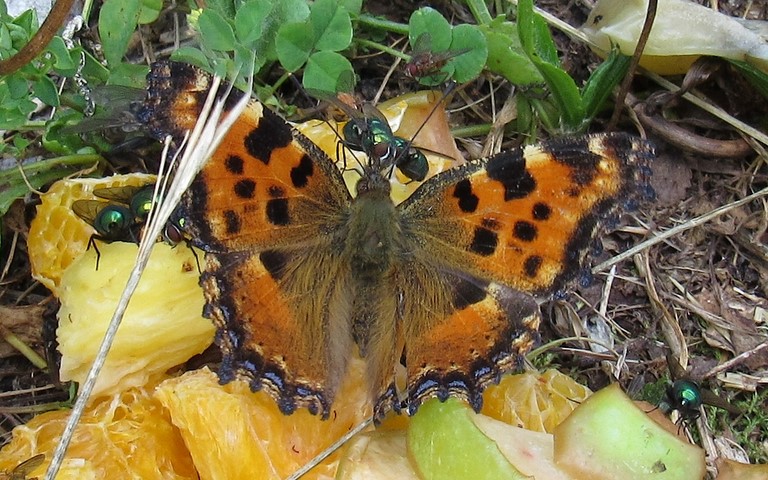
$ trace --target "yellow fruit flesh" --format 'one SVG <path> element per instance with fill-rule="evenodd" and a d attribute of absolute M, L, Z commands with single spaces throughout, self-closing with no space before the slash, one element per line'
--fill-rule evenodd
<path fill-rule="evenodd" d="M 169 369 L 185 362 L 194 355 L 202 352 L 212 343 L 215 329 L 210 320 L 202 317 L 204 301 L 198 282 L 197 264 L 192 251 L 184 243 L 174 247 L 159 242 L 154 248 L 147 267 L 130 302 L 93 393 L 94 397 L 118 392 L 134 386 L 142 386 Z M 96 252 L 91 249 L 74 262 L 63 275 L 59 291 L 60 306 L 57 336 L 62 357 L 60 373 L 61 379 L 83 382 L 92 364 L 132 268 L 139 248 L 134 244 L 119 242 L 108 244 L 98 243 L 101 257 L 96 271 Z"/>
<path fill-rule="evenodd" d="M 172 425 L 167 411 L 151 396 L 153 387 L 149 385 L 139 389 L 132 389 L 110 397 L 105 397 L 88 407 L 76 431 L 57 479 L 140 479 L 144 480 L 197 479 L 197 474 L 190 455 L 177 429 Z M 40 414 L 26 424 L 15 428 L 12 441 L 0 451 L 0 471 L 10 472 L 21 462 L 38 453 L 46 453 L 46 459 L 41 465 L 28 473 L 28 479 L 37 475 L 40 479 L 50 462 L 53 452 L 70 411 L 62 410 Z"/>

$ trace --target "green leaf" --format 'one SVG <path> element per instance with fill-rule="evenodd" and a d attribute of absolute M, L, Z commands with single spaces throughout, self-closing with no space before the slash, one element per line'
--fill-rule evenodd
<path fill-rule="evenodd" d="M 198 25 L 201 35 L 202 44 L 211 50 L 224 52 L 233 50 L 236 42 L 233 28 L 221 14 L 211 8 L 203 10 L 198 19 Z"/>
<path fill-rule="evenodd" d="M 412 48 L 422 47 L 433 52 L 441 52 L 447 50 L 450 46 L 452 42 L 452 29 L 450 23 L 437 11 L 429 7 L 423 7 L 413 13 L 409 20 L 408 33 L 409 31 L 409 42 Z"/>
<path fill-rule="evenodd" d="M 272 5 L 263 1 L 257 0 L 253 1 L 248 1 L 239 8 L 235 16 L 235 31 L 239 42 L 245 45 L 253 44 L 263 33 L 263 26 L 270 13 L 272 12 Z"/>
<path fill-rule="evenodd" d="M 76 153 L 78 149 L 83 147 L 84 143 L 78 134 L 70 133 L 62 133 L 62 130 L 65 126 L 65 121 L 58 119 L 47 123 L 45 131 L 41 140 L 44 148 L 50 152 L 60 155 L 72 155 Z"/>
<path fill-rule="evenodd" d="M 317 0 L 312 7 L 309 18 L 310 24 L 314 33 L 315 43 L 314 48 L 318 50 L 340 51 L 345 49 L 350 45 L 352 38 L 352 29 L 351 20 L 349 14 L 344 7 L 337 4 L 336 0 Z"/>
<path fill-rule="evenodd" d="M 362 0 L 340 0 L 338 4 L 342 6 L 351 14 L 349 15 L 357 16 L 361 13 L 362 7 Z"/>
<path fill-rule="evenodd" d="M 211 10 L 213 11 L 223 18 L 229 19 L 233 19 L 236 13 L 236 6 L 233 0 L 207 0 L 204 4 L 206 10 Z"/>
<path fill-rule="evenodd" d="M 440 479 L 524 479 L 529 478 L 519 472 L 500 451 L 498 445 L 478 428 L 472 420 L 472 413 L 466 404 L 454 398 L 450 398 L 443 403 L 435 399 L 428 400 L 420 408 L 417 414 L 411 418 L 407 433 L 407 441 L 408 457 L 414 461 L 420 477 L 425 480 Z"/>
<path fill-rule="evenodd" d="M 314 42 L 311 30 L 305 22 L 300 23 L 289 23 L 282 26 L 278 32 L 275 44 L 278 60 L 285 69 L 290 72 L 296 71 L 304 65 L 310 56 Z"/>
<path fill-rule="evenodd" d="M 16 101 L 0 105 L 0 129 L 5 130 L 17 130 L 26 124 L 27 118 L 36 108 L 36 104 L 25 98 Z"/>
<path fill-rule="evenodd" d="M 456 82 L 461 83 L 469 82 L 478 76 L 484 67 L 488 58 L 488 47 L 486 43 L 486 39 L 481 30 L 477 26 L 468 24 L 460 24 L 453 28 L 450 50 L 454 52 L 458 52 L 464 50 L 469 50 L 462 54 L 452 58 L 449 62 L 454 66 L 453 78 Z"/>
<path fill-rule="evenodd" d="M 19 40 L 23 40 L 26 42 L 38 28 L 39 23 L 35 9 L 31 9 L 25 11 L 13 20 L 12 24 L 22 28 L 25 35 L 17 37 Z M 11 30 L 17 32 L 18 34 L 18 30 Z"/>
<path fill-rule="evenodd" d="M 141 5 L 138 22 L 140 24 L 148 24 L 154 22 L 158 18 L 163 6 L 162 0 L 142 0 Z"/>
<path fill-rule="evenodd" d="M 172 53 L 170 59 L 176 61 L 193 64 L 198 66 L 206 70 L 210 70 L 211 67 L 207 57 L 200 49 L 193 47 L 186 46 L 180 48 Z"/>
<path fill-rule="evenodd" d="M 8 58 L 12 54 L 11 51 L 12 47 L 13 47 L 11 35 L 8 26 L 5 24 L 0 24 L 0 51 L 7 52 L 7 55 L 3 55 L 3 58 Z"/>
<path fill-rule="evenodd" d="M 558 67 L 542 61 L 534 61 L 550 89 L 553 97 L 561 113 L 562 121 L 564 129 L 569 132 L 578 131 L 585 127 L 585 114 L 580 93 L 573 79 L 564 71 Z"/>
<path fill-rule="evenodd" d="M 560 112 L 562 127 L 567 131 L 578 131 L 586 126 L 584 109 L 580 92 L 572 78 L 562 69 L 548 28 L 541 18 L 533 12 L 532 0 L 518 0 L 518 31 L 522 48 L 546 82 L 552 93 L 553 98 Z"/>
<path fill-rule="evenodd" d="M 258 0 L 265 2 L 270 6 L 271 10 L 263 25 L 262 33 L 258 41 L 254 44 L 253 49 L 262 60 L 261 63 L 267 63 L 278 59 L 278 55 L 276 49 L 276 43 L 279 30 L 281 27 L 289 23 L 300 23 L 306 21 L 309 15 L 309 8 L 305 0 L 285 0 L 278 2 L 272 2 L 268 0 Z"/>
<path fill-rule="evenodd" d="M 126 52 L 129 41 L 137 26 L 140 8 L 140 0 L 106 0 L 103 5 L 99 17 L 98 28 L 103 47 L 104 55 L 109 65 L 114 66 L 120 64 Z"/>
<path fill-rule="evenodd" d="M 19 73 L 7 76 L 4 79 L 6 84 L 8 88 L 8 92 L 11 98 L 16 100 L 27 97 L 28 91 L 28 83 L 26 79 L 21 75 Z"/>
<path fill-rule="evenodd" d="M 5 215 L 13 202 L 17 199 L 22 198 L 30 192 L 27 181 L 32 188 L 39 189 L 49 183 L 73 173 L 73 169 L 53 168 L 46 171 L 42 171 L 34 175 L 30 175 L 26 177 L 26 182 L 17 169 L 13 169 L 18 173 L 15 175 L 3 175 L 0 178 L 0 216 Z"/>
<path fill-rule="evenodd" d="M 110 72 L 110 76 L 108 82 L 111 85 L 118 85 L 132 87 L 137 87 L 146 83 L 145 82 L 146 76 L 149 70 L 146 65 L 140 65 L 125 63 L 115 66 Z"/>
<path fill-rule="evenodd" d="M 78 63 L 73 60 L 72 55 L 74 54 L 78 54 L 79 51 L 71 51 L 69 50 L 61 37 L 55 36 L 46 48 L 46 50 L 53 55 L 54 60 L 53 67 L 60 73 L 67 76 L 73 75 L 77 69 Z"/>
<path fill-rule="evenodd" d="M 46 76 L 42 76 L 34 82 L 32 86 L 32 91 L 35 97 L 36 97 L 49 106 L 58 107 L 59 105 L 59 98 L 56 86 L 50 78 Z"/>
<path fill-rule="evenodd" d="M 631 56 L 622 55 L 619 49 L 614 48 L 604 62 L 599 65 L 597 69 L 593 71 L 583 88 L 581 93 L 586 119 L 591 120 L 598 112 L 612 92 L 614 88 L 622 81 L 628 70 L 631 60 Z"/>
<path fill-rule="evenodd" d="M 548 63 L 559 67 L 560 63 L 557 50 L 546 22 L 538 15 L 533 10 L 533 4 L 532 0 L 520 0 L 518 3 L 518 26 L 520 41 L 525 52 L 531 57 L 538 57 L 542 60 Z"/>
<path fill-rule="evenodd" d="M 85 51 L 85 65 L 82 71 L 83 76 L 89 81 L 101 84 L 106 83 L 109 77 L 109 71 L 101 62 L 96 59 L 89 53 Z"/>
<path fill-rule="evenodd" d="M 326 51 L 321 51 L 315 53 L 309 57 L 304 71 L 303 82 L 303 86 L 307 91 L 322 92 L 338 92 L 341 87 L 339 79 L 344 79 L 355 78 L 355 73 L 349 61 L 344 57 L 336 52 Z M 344 88 L 349 88 L 345 84 Z"/>
<path fill-rule="evenodd" d="M 485 34 L 488 51 L 488 56 L 486 64 L 489 70 L 502 76 L 515 85 L 524 86 L 533 85 L 543 82 L 543 78 L 536 67 L 524 52 L 520 43 L 516 26 L 509 22 L 494 22 L 480 27 Z"/>

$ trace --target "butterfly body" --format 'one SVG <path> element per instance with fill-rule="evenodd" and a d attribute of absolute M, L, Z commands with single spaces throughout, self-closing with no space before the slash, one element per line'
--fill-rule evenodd
<path fill-rule="evenodd" d="M 363 170 L 354 198 L 346 188 L 338 166 L 312 142 L 257 101 L 252 101 L 186 192 L 176 213 L 192 242 L 207 253 L 201 281 L 206 297 L 205 315 L 217 325 L 216 341 L 224 354 L 219 376 L 224 383 L 240 378 L 250 383 L 252 390 L 266 390 L 286 415 L 301 407 L 327 418 L 349 357 L 357 351 L 366 360 L 368 388 L 377 421 L 391 409 L 399 410 L 403 396 L 412 415 L 427 398 L 461 397 L 477 411 L 482 407 L 482 391 L 499 377 L 518 368 L 523 356 L 538 340 L 539 308 L 535 296 L 546 296 L 559 289 L 582 268 L 582 259 L 596 232 L 599 219 L 610 212 L 619 199 L 628 201 L 637 185 L 644 185 L 652 149 L 643 142 L 624 135 L 601 135 L 564 140 L 469 162 L 425 181 L 408 199 L 396 205 L 390 197 L 387 160 L 374 154 Z M 195 124 L 211 78 L 190 66 L 162 61 L 151 68 L 146 105 L 139 116 L 162 139 L 167 133 L 177 140 Z M 406 382 L 403 393 L 396 388 L 395 367 L 405 360 Z"/>

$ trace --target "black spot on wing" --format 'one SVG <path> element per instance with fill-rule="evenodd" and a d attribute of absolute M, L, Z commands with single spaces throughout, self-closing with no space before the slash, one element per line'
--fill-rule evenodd
<path fill-rule="evenodd" d="M 231 235 L 240 233 L 241 228 L 241 221 L 239 215 L 235 212 L 231 210 L 226 210 L 224 213 L 224 217 L 226 229 L 227 234 Z"/>
<path fill-rule="evenodd" d="M 290 176 L 291 176 L 292 185 L 297 188 L 303 188 L 308 184 L 309 178 L 314 174 L 314 168 L 312 160 L 306 153 L 301 158 L 299 164 L 291 170 Z"/>
<path fill-rule="evenodd" d="M 524 262 L 524 268 L 526 275 L 532 278 L 537 276 L 539 270 L 543 261 L 541 257 L 537 255 L 530 255 Z"/>
<path fill-rule="evenodd" d="M 234 190 L 236 196 L 242 199 L 252 199 L 254 195 L 256 184 L 253 180 L 249 179 L 241 179 L 235 183 Z"/>
<path fill-rule="evenodd" d="M 552 211 L 550 206 L 542 202 L 537 202 L 533 207 L 532 214 L 534 219 L 540 221 L 549 219 L 551 215 Z"/>
<path fill-rule="evenodd" d="M 271 159 L 272 152 L 276 149 L 288 146 L 293 141 L 292 129 L 283 119 L 268 109 L 264 107 L 262 117 L 256 127 L 248 133 L 244 141 L 244 146 L 250 155 L 267 165 Z"/>
<path fill-rule="evenodd" d="M 507 201 L 515 199 L 524 198 L 530 195 L 536 189 L 536 181 L 526 168 L 525 161 L 521 151 L 517 151 L 503 152 L 489 159 L 486 165 L 486 170 L 489 178 L 499 182 L 504 186 L 504 200 Z"/>
<path fill-rule="evenodd" d="M 498 244 L 498 236 L 496 232 L 483 227 L 476 227 L 474 231 L 474 236 L 470 245 L 470 250 L 482 256 L 489 256 L 495 252 Z"/>
<path fill-rule="evenodd" d="M 274 198 L 267 201 L 266 208 L 267 219 L 274 225 L 279 226 L 284 226 L 290 224 L 290 218 L 288 204 L 288 200 L 284 198 Z"/>
<path fill-rule="evenodd" d="M 517 221 L 514 226 L 513 231 L 514 236 L 518 239 L 522 241 L 529 242 L 533 241 L 536 237 L 538 232 L 535 225 L 527 221 Z"/>
<path fill-rule="evenodd" d="M 228 172 L 239 175 L 243 173 L 244 169 L 244 163 L 243 159 L 239 156 L 235 155 L 231 155 L 226 158 L 225 162 L 225 166 Z"/>
<path fill-rule="evenodd" d="M 457 183 L 454 189 L 453 196 L 458 199 L 458 205 L 461 210 L 466 213 L 473 213 L 477 208 L 480 199 L 472 192 L 472 187 L 471 183 L 467 178 Z"/>

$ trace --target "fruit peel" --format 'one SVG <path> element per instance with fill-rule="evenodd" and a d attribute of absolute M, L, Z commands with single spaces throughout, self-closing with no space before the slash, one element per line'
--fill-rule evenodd
<path fill-rule="evenodd" d="M 202 480 L 234 478 L 284 478 L 292 474 L 370 415 L 371 410 L 365 389 L 361 385 L 365 365 L 361 359 L 352 359 L 348 374 L 337 395 L 332 414 L 328 420 L 322 420 L 302 408 L 287 416 L 281 413 L 273 399 L 265 391 L 251 392 L 247 382 L 236 380 L 222 386 L 216 374 L 205 367 L 165 381 L 156 390 L 155 397 L 169 412 L 173 423 L 180 431 Z M 340 453 L 336 452 L 302 478 L 329 478 L 334 476 Z"/>
<path fill-rule="evenodd" d="M 78 425 L 56 479 L 60 480 L 75 479 L 81 480 L 94 479 L 192 480 L 199 479 L 191 458 L 178 431 L 170 422 L 168 414 L 152 396 L 153 384 L 143 388 L 128 390 L 92 403 L 88 405 Z M 69 409 L 41 413 L 27 423 L 14 429 L 12 440 L 0 450 L 0 472 L 11 472 L 20 463 L 42 452 L 46 457 L 42 465 L 27 473 L 27 478 L 42 477 L 51 460 L 54 451 L 70 414 Z"/>
<path fill-rule="evenodd" d="M 421 478 L 425 480 L 451 478 L 496 479 L 500 478 L 515 479 L 529 478 L 518 471 L 500 451 L 496 443 L 481 432 L 472 420 L 472 413 L 467 405 L 458 399 L 450 398 L 443 403 L 434 398 L 421 405 L 418 413 L 412 417 L 407 434 L 407 444 L 409 456 L 413 461 Z"/>
<path fill-rule="evenodd" d="M 652 420 L 630 400 L 618 385 L 614 384 L 595 393 L 554 430 L 554 452 L 556 465 L 576 478 L 589 478 L 593 480 L 624 478 L 666 480 L 689 480 L 704 477 L 705 469 L 704 450 L 685 442 L 665 430 Z"/>

